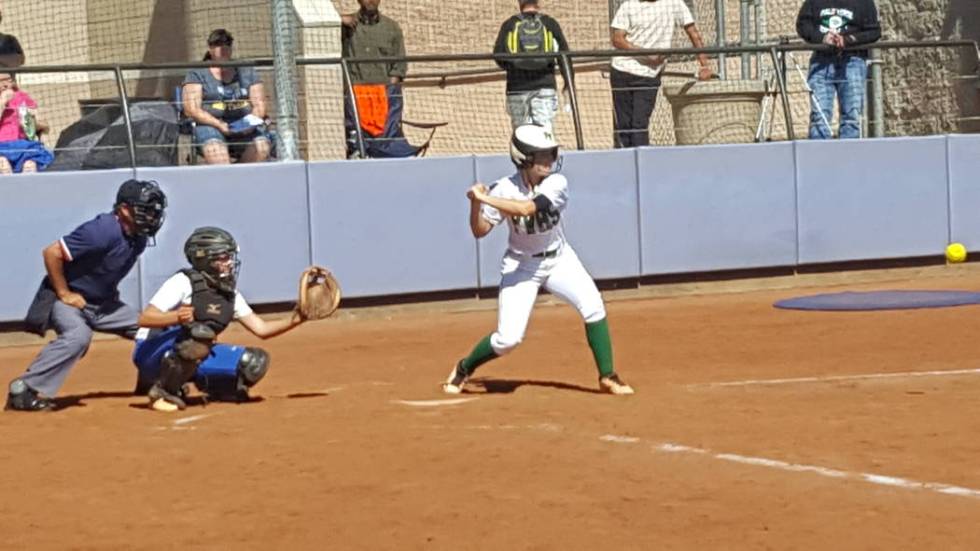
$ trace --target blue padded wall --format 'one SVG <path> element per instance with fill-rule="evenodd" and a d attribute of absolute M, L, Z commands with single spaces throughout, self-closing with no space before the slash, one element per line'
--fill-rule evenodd
<path fill-rule="evenodd" d="M 950 193 L 950 223 L 951 233 L 950 242 L 961 242 L 971 251 L 980 251 L 980 135 L 950 135 L 948 140 L 949 181 Z"/>
<path fill-rule="evenodd" d="M 476 252 L 468 224 L 468 202 L 464 194 L 474 180 L 472 157 L 310 163 L 309 167 L 309 195 L 311 212 L 313 261 L 328 267 L 336 273 L 346 296 L 353 297 L 469 288 L 476 287 Z"/>
<path fill-rule="evenodd" d="M 644 148 L 638 150 L 639 193 L 642 243 L 642 271 L 645 275 L 792 265 L 796 262 L 796 233 L 793 147 L 792 143 L 777 143 L 694 147 Z"/>
<path fill-rule="evenodd" d="M 143 255 L 144 301 L 148 301 L 159 286 L 177 270 L 187 266 L 182 245 L 195 227 L 218 226 L 231 232 L 239 243 L 242 264 L 239 287 L 244 297 L 251 303 L 267 303 L 295 300 L 299 274 L 310 262 L 310 253 L 305 162 L 239 165 L 154 168 L 138 168 L 139 178 L 157 180 L 169 199 L 166 221 L 157 238 L 157 246 Z"/>
<path fill-rule="evenodd" d="M 905 257 L 942 253 L 948 234 L 946 137 L 934 137 L 861 140 L 834 140 L 798 142 L 796 146 L 799 223 L 800 264 Z"/>
<path fill-rule="evenodd" d="M 569 180 L 569 202 L 564 220 L 566 236 L 593 278 L 604 279 L 635 277 L 640 276 L 640 228 L 635 150 L 589 151 L 572 151 L 565 153 L 562 172 Z"/>
<path fill-rule="evenodd" d="M 497 227 L 488 235 L 478 241 L 479 261 L 479 287 L 484 288 L 495 288 L 499 286 L 501 260 L 507 247 L 508 230 L 503 227 Z M 490 186 L 498 179 L 514 174 L 517 170 L 508 155 L 495 155 L 493 156 L 479 156 L 475 158 L 475 180 Z"/>
<path fill-rule="evenodd" d="M 59 172 L 7 176 L 0 178 L 0 255 L 3 261 L 0 277 L 0 321 L 22 320 L 45 271 L 41 253 L 44 248 L 100 213 L 111 211 L 119 185 L 134 175 L 131 170 Z M 134 305 L 139 304 L 138 264 L 120 286 L 121 299 Z"/>
<path fill-rule="evenodd" d="M 614 151 L 564 151 L 561 173 L 569 180 L 569 203 L 563 218 L 567 238 L 593 277 L 604 279 L 639 276 L 639 227 L 636 203 L 635 153 L 631 150 Z M 500 260 L 507 247 L 508 228 L 503 223 L 479 242 L 481 287 L 495 287 L 499 285 Z M 477 180 L 489 185 L 500 178 L 512 175 L 517 171 L 508 156 L 483 156 L 476 159 Z"/>
<path fill-rule="evenodd" d="M 939 137 L 661 148 L 565 153 L 563 173 L 570 179 L 570 201 L 564 222 L 568 238 L 596 279 L 938 254 L 949 239 L 963 242 L 973 251 L 980 249 L 980 217 L 973 212 L 980 201 L 980 136 Z M 367 296 L 498 286 L 500 258 L 506 247 L 507 229 L 498 229 L 477 243 L 469 232 L 466 190 L 476 179 L 487 184 L 516 172 L 507 155 L 474 157 L 153 168 L 138 168 L 139 177 L 157 179 L 170 198 L 168 217 L 155 248 L 149 248 L 121 289 L 124 300 L 141 306 L 167 277 L 186 264 L 181 247 L 193 228 L 208 224 L 227 228 L 241 241 L 243 266 L 240 288 L 251 303 L 293 301 L 299 271 L 313 261 L 335 270 L 348 297 Z M 79 224 L 111 208 L 118 185 L 133 174 L 129 170 L 38 174 L 0 179 L 0 256 L 6 263 L 0 275 L 0 321 L 21 320 L 44 270 L 40 250 Z"/>

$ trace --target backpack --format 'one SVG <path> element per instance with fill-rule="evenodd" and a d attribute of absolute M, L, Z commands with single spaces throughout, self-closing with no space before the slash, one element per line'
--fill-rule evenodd
<path fill-rule="evenodd" d="M 513 28 L 507 35 L 507 53 L 528 53 L 557 52 L 558 48 L 553 33 L 545 26 L 541 17 L 537 14 L 519 16 Z M 511 65 L 518 69 L 529 71 L 538 71 L 548 69 L 555 61 L 549 58 L 535 58 L 510 60 Z"/>

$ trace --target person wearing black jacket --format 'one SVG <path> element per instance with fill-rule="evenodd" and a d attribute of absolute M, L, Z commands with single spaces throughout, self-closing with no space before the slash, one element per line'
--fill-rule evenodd
<path fill-rule="evenodd" d="M 812 55 L 807 82 L 813 93 L 809 135 L 810 139 L 824 139 L 832 137 L 832 130 L 829 126 L 833 111 L 835 95 L 840 99 L 840 113 L 839 138 L 861 138 L 860 123 L 864 107 L 864 95 L 866 83 L 868 50 L 859 47 L 878 41 L 882 35 L 877 8 L 873 0 L 805 0 L 799 13 L 797 21 L 797 33 L 806 41 L 813 44 L 827 44 L 831 49 L 817 52 Z"/>
<path fill-rule="evenodd" d="M 536 124 L 551 131 L 553 121 L 558 109 L 558 100 L 555 67 L 560 66 L 566 89 L 571 82 L 572 75 L 565 73 L 557 58 L 538 58 L 534 59 L 496 59 L 496 64 L 506 71 L 507 108 L 513 128 L 526 124 Z M 502 24 L 495 43 L 494 52 L 504 54 L 569 51 L 569 46 L 558 22 L 553 18 L 540 12 L 538 0 L 519 0 L 520 13 L 509 18 Z"/>

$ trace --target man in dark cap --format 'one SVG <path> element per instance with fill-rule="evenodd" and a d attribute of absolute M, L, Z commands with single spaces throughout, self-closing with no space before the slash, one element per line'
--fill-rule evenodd
<path fill-rule="evenodd" d="M 147 245 L 163 224 L 167 199 L 155 181 L 130 180 L 124 182 L 119 189 L 112 212 L 100 214 L 44 249 L 42 254 L 47 273 L 27 314 L 27 328 L 42 335 L 51 326 L 58 336 L 45 346 L 23 374 L 10 383 L 6 410 L 39 411 L 55 409 L 56 405 L 52 398 L 59 390 L 71 369 L 87 351 L 94 331 L 111 332 L 133 339 L 138 327 L 137 322 L 139 311 L 119 300 L 118 286 L 135 264 Z"/>

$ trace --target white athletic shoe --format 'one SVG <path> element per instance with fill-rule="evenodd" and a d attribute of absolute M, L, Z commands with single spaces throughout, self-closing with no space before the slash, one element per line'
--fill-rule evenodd
<path fill-rule="evenodd" d="M 618 375 L 614 373 L 608 377 L 601 377 L 599 380 L 599 387 L 601 392 L 617 395 L 633 395 L 634 391 L 633 388 L 620 379 Z"/>
<path fill-rule="evenodd" d="M 156 411 L 171 413 L 169 412 L 175 412 L 180 409 L 177 405 L 170 402 L 162 398 L 158 398 L 151 401 L 150 408 Z"/>
<path fill-rule="evenodd" d="M 151 410 L 165 412 L 172 412 L 185 409 L 186 405 L 182 397 L 172 394 L 164 389 L 159 383 L 155 383 L 148 392 Z"/>
<path fill-rule="evenodd" d="M 461 367 L 462 363 L 461 359 L 453 369 L 450 375 L 442 386 L 444 392 L 448 394 L 461 394 L 468 378 L 462 371 Z"/>

